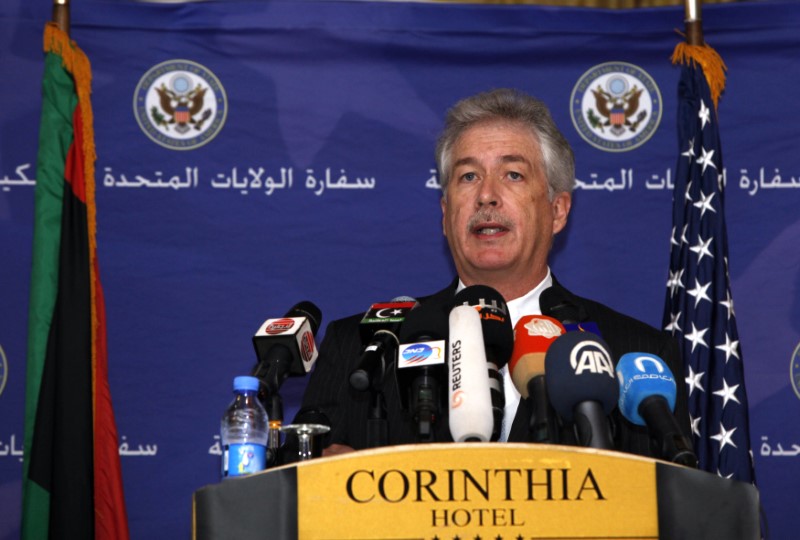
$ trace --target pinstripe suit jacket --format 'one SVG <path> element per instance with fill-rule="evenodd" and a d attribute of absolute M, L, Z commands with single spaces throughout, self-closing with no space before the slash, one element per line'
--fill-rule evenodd
<path fill-rule="evenodd" d="M 349 375 L 357 365 L 362 347 L 358 327 L 362 314 L 330 322 L 320 347 L 320 355 L 305 392 L 301 411 L 297 416 L 320 412 L 330 421 L 331 431 L 326 438 L 325 446 L 335 443 L 362 449 L 368 447 L 367 423 L 370 407 L 370 393 L 356 391 L 349 386 Z M 684 433 L 691 441 L 685 384 L 680 384 L 683 368 L 676 342 L 668 334 L 593 301 L 578 297 L 566 290 L 554 278 L 554 285 L 575 305 L 585 310 L 589 320 L 597 324 L 604 340 L 608 343 L 615 361 L 628 352 L 647 352 L 658 355 L 667 363 L 679 382 L 675 414 Z M 393 364 L 387 370 L 382 387 L 387 406 L 389 445 L 412 443 L 416 442 L 414 426 L 407 413 L 402 410 Z M 656 455 L 651 445 L 646 428 L 631 424 L 615 409 L 611 416 L 616 450 L 652 457 Z M 528 428 L 530 413 L 526 400 L 522 400 L 514 419 L 509 437 L 510 442 L 526 442 L 530 440 Z M 443 290 L 419 301 L 428 307 L 440 307 L 444 318 L 449 313 L 458 280 Z M 434 426 L 436 441 L 452 441 L 448 427 L 446 406 Z M 573 440 L 571 426 L 566 426 L 562 433 L 562 442 L 568 444 Z"/>

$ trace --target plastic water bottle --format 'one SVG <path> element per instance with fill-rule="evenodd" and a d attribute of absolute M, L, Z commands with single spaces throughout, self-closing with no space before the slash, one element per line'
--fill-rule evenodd
<path fill-rule="evenodd" d="M 223 446 L 222 477 L 226 478 L 246 475 L 266 469 L 266 448 L 268 437 L 268 416 L 258 397 L 259 381 L 256 377 L 240 376 L 234 379 L 233 387 L 235 397 L 221 419 L 221 441 Z"/>

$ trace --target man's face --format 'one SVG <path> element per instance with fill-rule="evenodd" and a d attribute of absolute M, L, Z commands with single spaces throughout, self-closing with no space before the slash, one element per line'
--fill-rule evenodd
<path fill-rule="evenodd" d="M 546 273 L 547 258 L 553 235 L 564 228 L 571 203 L 570 194 L 559 193 L 551 203 L 548 198 L 548 189 L 538 141 L 529 129 L 517 123 L 498 120 L 478 124 L 465 131 L 453 147 L 451 157 L 452 169 L 447 190 L 442 200 L 443 226 L 459 276 L 467 284 L 518 283 L 532 288 Z"/>

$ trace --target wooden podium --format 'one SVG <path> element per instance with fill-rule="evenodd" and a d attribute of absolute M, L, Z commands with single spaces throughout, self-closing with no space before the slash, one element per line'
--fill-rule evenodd
<path fill-rule="evenodd" d="M 193 538 L 198 539 L 286 539 L 499 540 L 548 539 L 759 539 L 758 492 L 753 486 L 664 462 L 623 453 L 550 445 L 481 443 L 395 446 L 302 462 L 200 488 L 193 496 Z"/>

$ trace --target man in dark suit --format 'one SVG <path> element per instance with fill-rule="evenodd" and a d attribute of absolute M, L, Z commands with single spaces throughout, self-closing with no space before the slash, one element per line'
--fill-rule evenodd
<path fill-rule="evenodd" d="M 626 352 L 650 352 L 664 359 L 677 377 L 683 372 L 677 347 L 669 335 L 595 302 L 577 297 L 560 285 L 551 274 L 547 261 L 554 235 L 564 229 L 571 206 L 571 193 L 574 186 L 574 157 L 569 144 L 555 125 L 545 104 L 518 91 L 499 89 L 462 100 L 449 111 L 436 152 L 442 190 L 443 229 L 459 276 L 448 288 L 418 301 L 427 309 L 441 309 L 444 316 L 450 310 L 455 292 L 472 285 L 487 285 L 497 290 L 507 301 L 513 325 L 523 315 L 540 314 L 539 295 L 551 287 L 597 326 L 616 360 Z M 320 348 L 320 356 L 305 392 L 301 414 L 322 413 L 332 425 L 324 454 L 334 454 L 369 447 L 366 424 L 372 405 L 370 393 L 353 390 L 348 383 L 350 372 L 356 367 L 362 347 L 358 331 L 359 315 L 330 323 Z M 416 442 L 415 427 L 402 409 L 392 367 L 380 387 L 385 398 L 389 445 Z M 521 399 L 505 373 L 506 410 L 501 441 L 529 441 L 527 403 Z M 648 456 L 654 456 L 646 429 L 630 424 L 615 410 L 611 417 L 616 449 Z M 689 435 L 687 401 L 684 385 L 678 384 L 676 415 L 685 434 Z M 450 441 L 446 418 L 439 418 L 434 427 L 434 441 Z"/>

